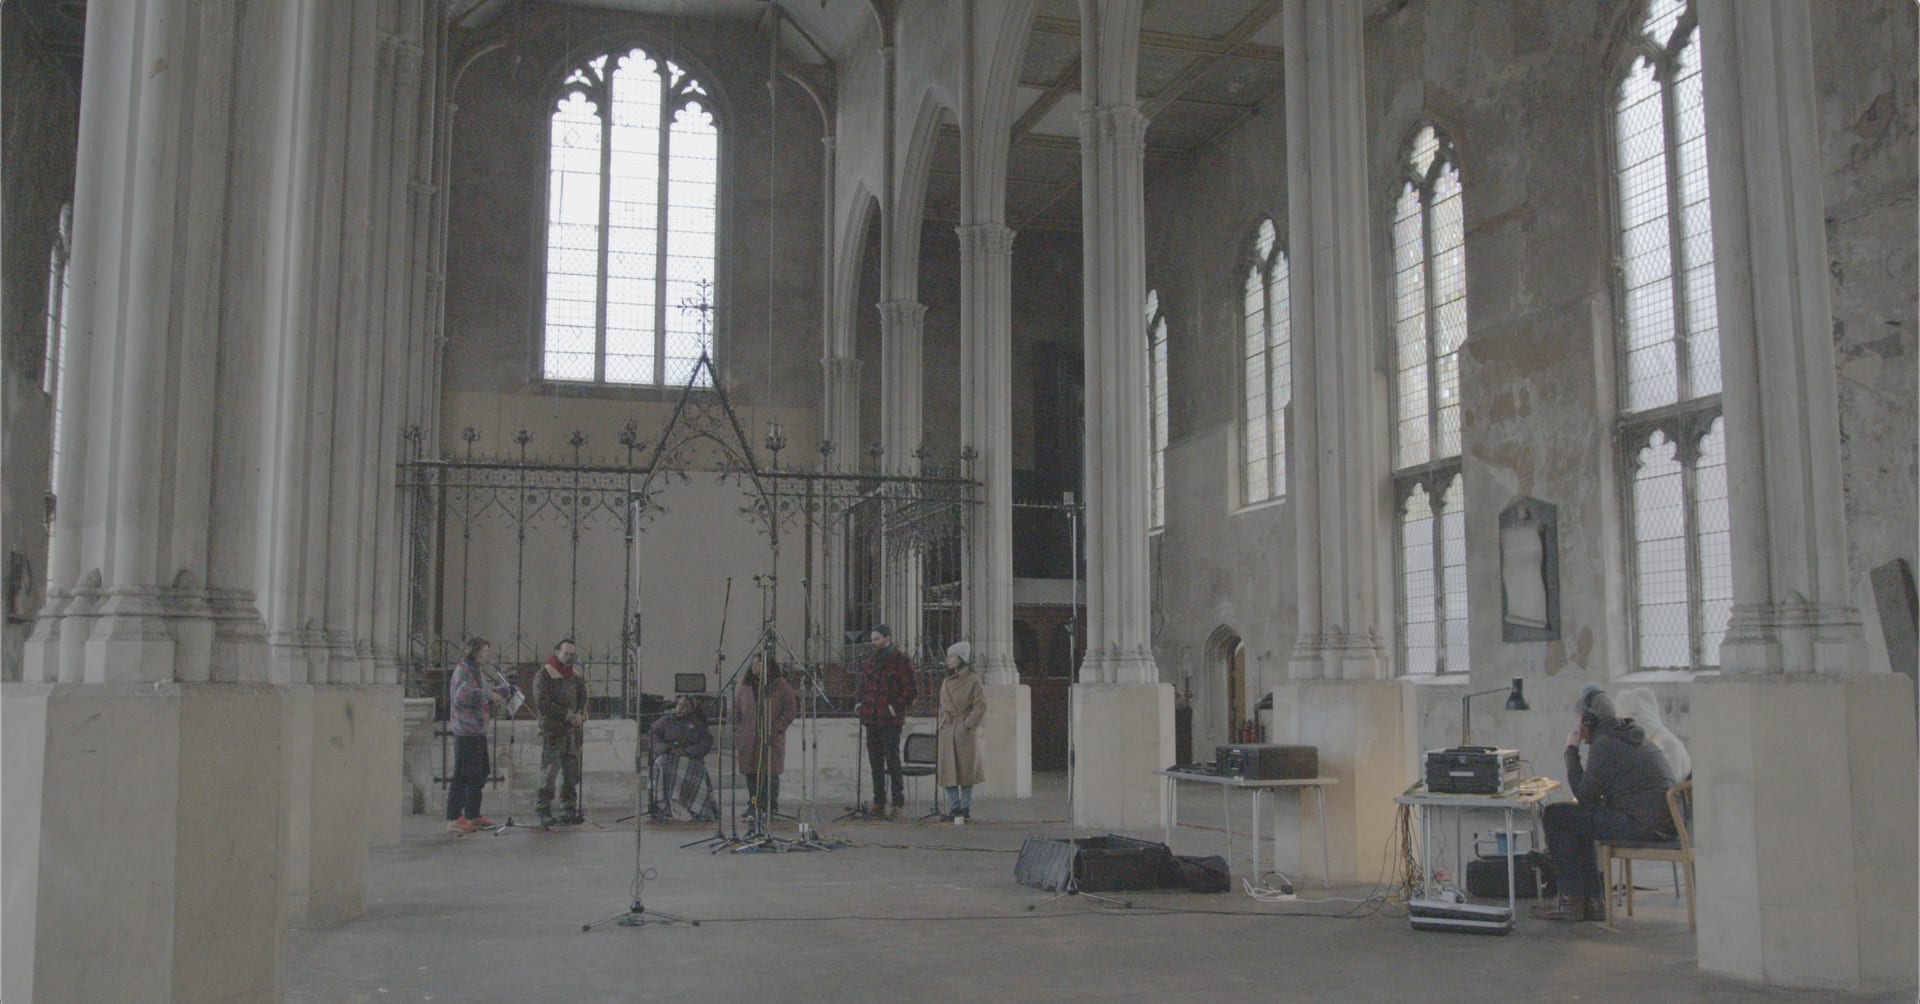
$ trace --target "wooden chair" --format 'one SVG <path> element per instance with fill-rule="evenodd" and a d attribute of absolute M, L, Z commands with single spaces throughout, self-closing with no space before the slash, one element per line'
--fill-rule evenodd
<path fill-rule="evenodd" d="M 1600 858 L 1600 870 L 1607 888 L 1604 926 L 1611 930 L 1614 917 L 1614 898 L 1611 891 L 1614 878 L 1613 863 L 1618 859 L 1623 865 L 1626 911 L 1630 918 L 1633 914 L 1633 889 L 1632 864 L 1635 859 L 1673 862 L 1684 867 L 1689 928 L 1696 931 L 1694 854 L 1690 831 L 1692 815 L 1692 783 L 1690 779 L 1669 789 L 1666 798 L 1676 834 L 1675 839 L 1666 841 L 1597 841 Z"/>

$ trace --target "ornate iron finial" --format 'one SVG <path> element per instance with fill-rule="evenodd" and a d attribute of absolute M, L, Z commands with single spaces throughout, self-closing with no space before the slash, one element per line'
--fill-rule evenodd
<path fill-rule="evenodd" d="M 924 442 L 912 451 L 912 455 L 918 460 L 924 463 L 934 452 Z"/>
<path fill-rule="evenodd" d="M 625 447 L 632 449 L 638 446 L 637 432 L 638 424 L 637 420 L 629 419 L 622 427 L 618 440 Z"/>
<path fill-rule="evenodd" d="M 836 451 L 836 446 L 831 440 L 825 439 L 821 439 L 816 446 L 817 451 L 820 453 L 823 459 L 828 457 Z"/>
<path fill-rule="evenodd" d="M 965 463 L 969 464 L 979 457 L 979 453 L 970 445 L 964 445 L 959 452 L 959 458 Z"/>
<path fill-rule="evenodd" d="M 588 440 L 584 433 L 578 430 L 574 430 L 569 435 L 566 442 L 577 451 Z"/>
<path fill-rule="evenodd" d="M 869 445 L 865 451 L 870 458 L 877 462 L 884 452 L 884 448 L 881 442 L 875 441 Z"/>
<path fill-rule="evenodd" d="M 714 308 L 709 295 L 712 288 L 711 282 L 703 278 L 696 283 L 697 295 L 683 298 L 678 306 L 683 313 L 697 313 L 699 334 L 703 345 L 709 335 L 709 320 Z"/>
<path fill-rule="evenodd" d="M 462 431 L 460 435 L 461 439 L 469 444 L 474 443 L 480 437 L 478 432 L 473 426 L 466 426 Z"/>
<path fill-rule="evenodd" d="M 517 430 L 513 438 L 514 442 L 523 448 L 531 442 L 533 438 L 533 434 L 524 428 Z"/>

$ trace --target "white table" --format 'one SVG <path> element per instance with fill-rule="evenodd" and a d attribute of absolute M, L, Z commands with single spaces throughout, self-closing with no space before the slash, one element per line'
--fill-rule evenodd
<path fill-rule="evenodd" d="M 1461 810 L 1470 809 L 1504 811 L 1507 834 L 1507 871 L 1510 917 L 1517 911 L 1514 860 L 1518 842 L 1512 836 L 1515 810 L 1525 810 L 1537 818 L 1539 807 L 1549 793 L 1560 786 L 1558 782 L 1542 776 L 1523 780 L 1511 790 L 1498 794 L 1461 794 L 1428 792 L 1423 784 L 1416 785 L 1394 799 L 1397 804 L 1419 807 L 1421 811 L 1421 834 L 1422 898 L 1429 898 L 1433 863 L 1431 851 L 1432 829 L 1431 808 L 1454 808 L 1456 862 L 1455 877 L 1464 884 L 1464 849 L 1461 839 Z"/>
<path fill-rule="evenodd" d="M 1235 776 L 1162 769 L 1154 772 L 1163 778 L 1163 831 L 1165 842 L 1171 844 L 1172 830 L 1177 821 L 1177 782 L 1211 784 L 1222 788 L 1223 826 L 1228 841 L 1227 860 L 1231 870 L 1233 855 L 1233 833 L 1230 810 L 1231 797 L 1226 790 L 1241 789 L 1249 792 L 1252 810 L 1253 869 L 1256 880 L 1260 874 L 1261 845 L 1260 820 L 1266 794 L 1276 788 L 1313 789 L 1318 799 L 1323 873 L 1323 885 L 1330 886 L 1330 871 L 1327 844 L 1324 787 L 1338 783 L 1336 778 L 1320 777 L 1304 779 L 1251 779 Z"/>

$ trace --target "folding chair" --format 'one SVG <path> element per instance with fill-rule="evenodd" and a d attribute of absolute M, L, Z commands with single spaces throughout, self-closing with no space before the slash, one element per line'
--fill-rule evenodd
<path fill-rule="evenodd" d="M 1597 841 L 1600 858 L 1600 870 L 1607 887 L 1605 902 L 1605 927 L 1612 929 L 1614 911 L 1612 890 L 1614 879 L 1613 863 L 1618 860 L 1623 866 L 1626 912 L 1630 918 L 1633 914 L 1632 862 L 1636 859 L 1674 862 L 1684 867 L 1689 928 L 1696 931 L 1694 855 L 1690 831 L 1692 812 L 1692 781 L 1688 780 L 1669 789 L 1666 798 L 1676 834 L 1675 839 L 1667 841 Z"/>

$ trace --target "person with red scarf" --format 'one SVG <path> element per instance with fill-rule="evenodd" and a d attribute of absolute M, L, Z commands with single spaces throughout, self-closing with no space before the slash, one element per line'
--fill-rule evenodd
<path fill-rule="evenodd" d="M 587 705 L 585 682 L 575 671 L 576 645 L 572 639 L 562 639 L 536 675 L 533 688 L 534 702 L 542 739 L 541 782 L 536 794 L 536 807 L 542 826 L 551 826 L 557 823 L 577 824 L 584 821 L 578 800 L 581 777 L 581 754 Z M 560 793 L 562 812 L 556 817 L 551 810 L 557 786 Z"/>

